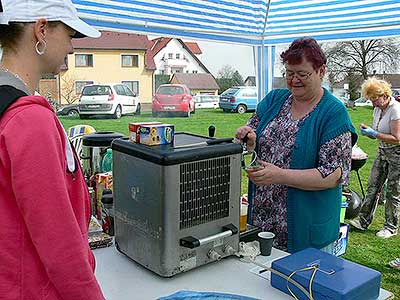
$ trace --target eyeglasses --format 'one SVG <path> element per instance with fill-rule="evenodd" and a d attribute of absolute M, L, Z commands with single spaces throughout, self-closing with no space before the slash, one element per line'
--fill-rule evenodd
<path fill-rule="evenodd" d="M 373 102 L 377 102 L 379 99 L 383 98 L 385 101 L 387 98 L 387 96 L 385 95 L 379 95 L 381 96 L 373 97 L 369 98 L 369 100 Z"/>
<path fill-rule="evenodd" d="M 295 72 L 297 71 L 286 71 L 285 75 L 284 75 L 287 80 L 292 80 L 296 75 L 296 78 L 303 81 L 308 79 L 312 74 L 312 72 L 301 71 Z"/>

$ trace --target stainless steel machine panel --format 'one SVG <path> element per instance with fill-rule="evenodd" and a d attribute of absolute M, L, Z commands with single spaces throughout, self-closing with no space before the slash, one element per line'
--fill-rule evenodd
<path fill-rule="evenodd" d="M 187 163 L 180 165 L 180 229 L 189 228 L 201 224 L 228 217 L 229 216 L 230 176 L 230 165 L 231 161 L 230 157 L 223 157 L 213 159 Z"/>
<path fill-rule="evenodd" d="M 239 236 L 240 183 L 241 177 L 240 161 L 241 157 L 241 146 L 230 143 L 214 145 L 206 145 L 175 149 L 171 147 L 154 148 L 147 146 L 134 144 L 123 140 L 113 142 L 113 162 L 115 221 L 115 239 L 118 250 L 147 268 L 162 276 L 168 277 L 225 257 L 238 250 Z M 176 134 L 178 140 L 186 137 Z M 142 153 L 143 148 L 151 153 Z M 158 152 L 152 156 L 151 151 Z"/>

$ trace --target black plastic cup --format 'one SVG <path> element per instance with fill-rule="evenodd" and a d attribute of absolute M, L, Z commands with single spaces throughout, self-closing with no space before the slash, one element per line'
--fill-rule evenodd
<path fill-rule="evenodd" d="M 273 240 L 275 236 L 275 233 L 265 231 L 263 232 L 258 233 L 258 240 L 260 244 L 260 249 L 261 255 L 266 256 L 267 256 L 271 255 Z"/>

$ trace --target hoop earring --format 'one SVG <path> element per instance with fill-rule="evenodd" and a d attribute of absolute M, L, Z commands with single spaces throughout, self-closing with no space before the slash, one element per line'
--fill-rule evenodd
<path fill-rule="evenodd" d="M 46 49 L 47 45 L 45 40 L 42 41 L 43 44 L 43 48 L 40 52 L 39 47 L 39 45 L 42 43 L 39 41 L 37 41 L 35 45 L 35 49 L 37 54 L 41 56 L 42 55 L 44 54 Z"/>

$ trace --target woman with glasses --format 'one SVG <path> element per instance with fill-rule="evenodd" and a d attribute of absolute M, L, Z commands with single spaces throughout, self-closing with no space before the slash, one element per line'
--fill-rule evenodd
<path fill-rule="evenodd" d="M 360 214 L 358 219 L 350 221 L 350 224 L 360 230 L 366 230 L 372 222 L 378 201 L 378 195 L 387 179 L 387 188 L 385 206 L 385 222 L 383 228 L 375 234 L 381 238 L 390 238 L 398 233 L 400 206 L 400 104 L 392 96 L 392 92 L 390 84 L 385 81 L 373 77 L 365 81 L 362 86 L 362 93 L 364 97 L 372 101 L 374 107 L 372 128 L 362 123 L 360 127 L 361 134 L 375 140 L 379 143 L 377 155 L 372 167 L 368 183 L 367 191 Z"/>
<path fill-rule="evenodd" d="M 275 234 L 274 246 L 292 253 L 308 247 L 315 247 L 329 252 L 333 252 L 333 242 L 338 238 L 341 203 L 341 185 L 348 182 L 351 160 L 352 136 L 354 144 L 357 137 L 346 109 L 342 103 L 321 86 L 325 74 L 326 57 L 317 42 L 311 38 L 301 38 L 294 41 L 287 50 L 280 55 L 285 66 L 287 89 L 272 90 L 259 104 L 256 113 L 249 119 L 248 123 L 237 130 L 236 137 L 247 144 L 247 149 L 255 151 L 262 169 L 248 170 L 249 186 L 249 195 L 252 208 L 250 214 L 252 224 Z"/>

